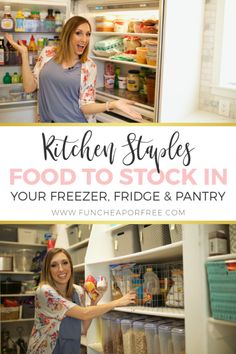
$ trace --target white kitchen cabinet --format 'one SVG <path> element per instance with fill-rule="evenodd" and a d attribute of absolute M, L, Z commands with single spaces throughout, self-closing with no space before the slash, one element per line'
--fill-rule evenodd
<path fill-rule="evenodd" d="M 226 259 L 236 259 L 236 254 L 220 256 L 208 257 L 208 233 L 225 227 L 221 225 L 207 224 L 183 224 L 183 241 L 181 241 L 157 248 L 120 257 L 114 257 L 111 233 L 114 228 L 120 227 L 106 224 L 95 224 L 92 229 L 85 261 L 85 276 L 90 274 L 97 276 L 102 274 L 108 279 L 109 287 L 102 301 L 106 302 L 111 300 L 110 277 L 109 264 L 130 262 L 147 263 L 153 262 L 157 263 L 183 258 L 184 280 L 184 288 L 185 306 L 184 310 L 180 309 L 162 309 L 158 308 L 158 311 L 153 311 L 149 308 L 137 307 L 139 306 L 115 309 L 118 311 L 132 312 L 155 315 L 166 317 L 180 318 L 185 320 L 186 346 L 186 354 L 234 354 L 236 351 L 236 345 L 235 332 L 236 322 L 231 322 L 214 320 L 210 314 L 206 269 L 205 267 L 206 261 L 210 261 Z M 102 353 L 100 326 L 100 320 L 98 319 L 93 321 L 87 336 L 87 349 L 89 354 Z"/>

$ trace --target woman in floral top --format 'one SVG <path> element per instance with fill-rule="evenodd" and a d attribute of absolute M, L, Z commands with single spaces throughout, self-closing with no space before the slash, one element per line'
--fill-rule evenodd
<path fill-rule="evenodd" d="M 89 122 L 94 121 L 95 114 L 118 108 L 131 117 L 137 119 L 142 119 L 141 115 L 132 108 L 133 101 L 118 100 L 101 103 L 96 103 L 95 98 L 96 76 L 97 72 L 95 63 L 88 58 L 89 42 L 91 31 L 90 23 L 84 18 L 79 16 L 74 16 L 68 20 L 63 28 L 61 35 L 60 42 L 58 47 L 45 47 L 42 51 L 39 57 L 33 72 L 31 72 L 28 55 L 28 49 L 22 43 L 18 44 L 14 41 L 12 35 L 6 34 L 6 38 L 21 55 L 22 59 L 22 73 L 24 90 L 28 93 L 34 92 L 38 88 L 39 115 L 43 122 Z"/>
<path fill-rule="evenodd" d="M 80 341 L 81 333 L 85 334 L 93 318 L 100 316 L 118 306 L 124 306 L 135 302 L 135 293 L 131 292 L 119 299 L 102 305 L 96 305 L 102 296 L 102 294 L 94 301 L 91 300 L 91 306 L 85 307 L 85 297 L 83 288 L 73 283 L 73 267 L 71 258 L 67 251 L 60 248 L 50 249 L 44 260 L 40 284 L 36 292 L 35 303 L 35 322 L 30 339 L 27 354 L 79 354 L 80 350 Z"/>

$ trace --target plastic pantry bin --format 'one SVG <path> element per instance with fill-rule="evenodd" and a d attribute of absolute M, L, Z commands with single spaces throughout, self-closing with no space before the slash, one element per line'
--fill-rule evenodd
<path fill-rule="evenodd" d="M 171 332 L 173 328 L 177 327 L 177 323 L 168 323 L 159 326 L 159 331 L 160 349 L 160 354 L 173 354 L 173 345 Z"/>
<path fill-rule="evenodd" d="M 124 354 L 133 354 L 133 350 L 134 346 L 133 341 L 133 330 L 132 325 L 134 320 L 130 319 L 122 319 L 121 322 L 121 328 L 123 340 L 123 346 Z"/>
<path fill-rule="evenodd" d="M 166 324 L 172 320 L 164 319 L 163 320 L 145 323 L 144 327 L 145 329 L 146 340 L 147 346 L 147 354 L 151 354 L 156 353 L 154 354 L 159 354 L 161 353 L 160 349 L 159 330 L 159 326 L 163 324 Z"/>
<path fill-rule="evenodd" d="M 20 271 L 27 272 L 31 270 L 32 260 L 34 256 L 34 252 L 30 249 L 20 249 L 15 252 L 15 263 L 14 270 L 16 271 Z"/>
<path fill-rule="evenodd" d="M 115 315 L 111 313 L 107 313 L 101 317 L 101 333 L 103 352 L 105 354 L 113 354 L 112 331 L 111 333 L 111 322 L 114 316 Z"/>
<path fill-rule="evenodd" d="M 145 320 L 140 320 L 133 322 L 133 331 L 134 345 L 133 352 L 136 354 L 147 354 L 147 348 L 145 332 L 144 328 L 145 322 Z"/>
<path fill-rule="evenodd" d="M 185 331 L 184 327 L 176 327 L 172 329 L 171 332 L 173 347 L 174 351 L 173 354 L 184 354 L 185 352 Z"/>

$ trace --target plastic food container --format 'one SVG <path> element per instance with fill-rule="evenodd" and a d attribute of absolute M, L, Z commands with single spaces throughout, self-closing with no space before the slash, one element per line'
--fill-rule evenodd
<path fill-rule="evenodd" d="M 166 323 L 171 322 L 171 320 L 162 320 L 158 321 L 150 322 L 145 323 L 145 327 L 144 325 L 146 338 L 147 348 L 147 353 L 150 354 L 154 354 L 152 353 L 159 354 L 161 353 L 160 349 L 159 330 L 159 326 Z"/>
<path fill-rule="evenodd" d="M 114 317 L 111 321 L 111 329 L 113 348 L 113 354 L 122 354 L 124 353 L 123 344 L 123 340 L 121 328 L 121 317 L 119 318 Z"/>
<path fill-rule="evenodd" d="M 95 18 L 96 24 L 96 31 L 107 32 L 113 32 L 114 30 L 114 24 L 113 22 L 114 18 L 112 17 L 102 16 L 98 16 Z"/>
<path fill-rule="evenodd" d="M 134 349 L 133 340 L 133 330 L 132 326 L 133 320 L 131 319 L 122 319 L 121 322 L 121 327 L 123 342 L 123 346 L 124 354 L 133 354 L 133 347 Z"/>
<path fill-rule="evenodd" d="M 113 347 L 111 331 L 111 324 L 112 314 L 106 313 L 108 314 L 103 315 L 101 319 L 101 333 L 103 352 L 105 354 L 113 354 Z"/>
<path fill-rule="evenodd" d="M 172 335 L 171 333 L 172 329 L 176 327 L 177 326 L 176 323 L 168 323 L 159 326 L 159 331 L 160 349 L 160 354 L 173 354 L 173 348 Z"/>
<path fill-rule="evenodd" d="M 118 76 L 120 77 L 118 77 L 119 89 L 124 89 L 124 91 L 127 87 L 127 77 Z"/>
<path fill-rule="evenodd" d="M 115 76 L 116 75 L 104 75 L 104 84 L 105 88 L 109 89 L 113 89 L 114 88 Z"/>
<path fill-rule="evenodd" d="M 147 53 L 146 58 L 147 64 L 152 66 L 156 66 L 157 61 L 156 54 L 154 55 L 148 55 Z"/>
<path fill-rule="evenodd" d="M 145 47 L 137 47 L 136 50 L 136 61 L 137 63 L 146 64 L 146 62 L 147 48 Z"/>
<path fill-rule="evenodd" d="M 123 33 L 128 31 L 128 22 L 122 19 L 118 19 L 114 21 L 114 32 L 118 32 L 122 33 L 123 31 Z"/>
<path fill-rule="evenodd" d="M 144 329 L 145 321 L 139 320 L 141 321 L 137 321 L 133 322 L 133 328 L 134 346 L 134 353 L 137 354 L 147 354 L 147 347 L 145 331 Z"/>
<path fill-rule="evenodd" d="M 20 249 L 16 251 L 15 256 L 15 268 L 14 266 L 15 271 L 21 271 L 26 272 L 31 270 L 32 260 L 34 256 L 34 252 L 32 250 L 28 249 Z"/>
<path fill-rule="evenodd" d="M 184 354 L 185 352 L 185 331 L 184 327 L 175 327 L 177 328 L 173 328 L 171 332 L 172 337 L 172 341 L 174 350 L 174 354 Z"/>

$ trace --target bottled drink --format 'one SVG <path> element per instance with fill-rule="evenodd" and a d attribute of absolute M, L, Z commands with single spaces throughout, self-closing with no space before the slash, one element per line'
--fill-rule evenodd
<path fill-rule="evenodd" d="M 36 61 L 37 53 L 37 47 L 35 41 L 35 39 L 33 35 L 31 35 L 30 41 L 28 46 L 29 56 L 29 63 L 30 65 L 34 65 Z"/>
<path fill-rule="evenodd" d="M 145 273 L 144 276 L 143 291 L 144 295 L 143 302 L 145 306 L 157 306 L 158 304 L 158 296 L 160 293 L 160 282 L 158 276 L 152 270 L 152 268 L 147 268 Z"/>
<path fill-rule="evenodd" d="M 14 72 L 13 76 L 12 74 L 12 83 L 19 83 L 20 82 L 20 78 L 18 73 L 17 72 Z"/>
<path fill-rule="evenodd" d="M 0 65 L 4 65 L 5 63 L 5 53 L 6 49 L 4 45 L 4 38 L 2 37 L 0 37 Z"/>
<path fill-rule="evenodd" d="M 117 89 L 119 88 L 119 81 L 120 71 L 120 67 L 116 67 L 115 70 L 115 75 L 114 88 Z"/>
<path fill-rule="evenodd" d="M 9 5 L 5 5 L 4 8 L 4 13 L 2 18 L 1 21 L 0 25 L 1 31 L 9 32 L 13 32 L 14 30 L 14 25 L 15 23 L 13 18 L 11 14 L 11 7 Z"/>
<path fill-rule="evenodd" d="M 18 32 L 25 32 L 25 19 L 24 15 L 20 9 L 17 13 L 15 20 L 15 31 Z"/>

